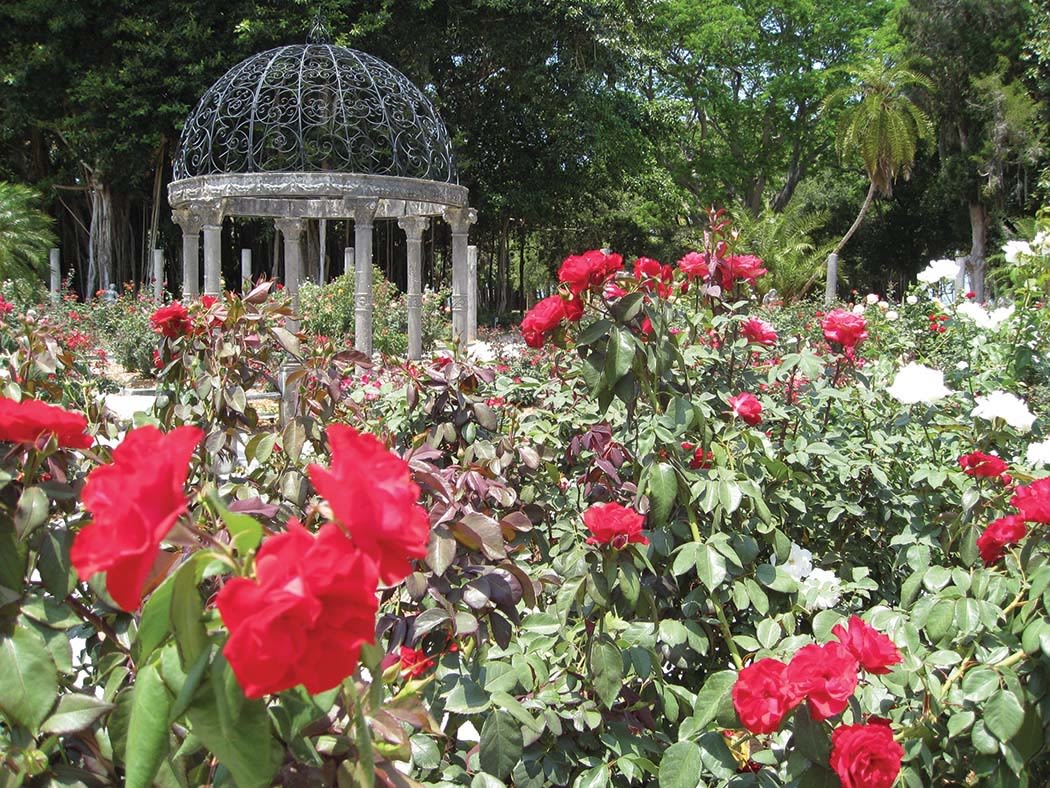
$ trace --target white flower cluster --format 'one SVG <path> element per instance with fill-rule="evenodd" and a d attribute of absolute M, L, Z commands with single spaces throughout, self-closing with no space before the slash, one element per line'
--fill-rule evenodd
<path fill-rule="evenodd" d="M 917 275 L 918 281 L 932 285 L 942 281 L 954 281 L 959 272 L 960 268 L 959 264 L 955 260 L 949 259 L 930 260 L 929 266 Z"/>
<path fill-rule="evenodd" d="M 921 403 L 930 404 L 952 394 L 951 390 L 946 387 L 942 371 L 911 362 L 899 370 L 892 383 L 887 389 L 887 393 L 892 397 L 903 404 L 910 405 Z"/>
<path fill-rule="evenodd" d="M 792 542 L 788 558 L 781 568 L 799 584 L 799 590 L 806 608 L 810 610 L 821 610 L 833 608 L 839 601 L 842 593 L 842 582 L 833 571 L 813 567 L 812 552 Z M 769 563 L 775 566 L 775 555 Z"/>
<path fill-rule="evenodd" d="M 991 421 L 1000 419 L 1010 426 L 1024 433 L 1029 432 L 1035 420 L 1035 416 L 1030 411 L 1023 399 L 1004 391 L 993 391 L 987 395 L 975 397 L 976 405 L 971 414 L 974 418 L 981 418 Z"/>
<path fill-rule="evenodd" d="M 1030 256 L 1050 254 L 1050 232 L 1044 230 L 1036 234 L 1031 242 L 1020 240 L 1009 240 L 1001 248 L 1007 262 L 1011 264 L 1017 264 L 1023 256 Z"/>
<path fill-rule="evenodd" d="M 1040 442 L 1031 444 L 1027 447 L 1026 456 L 1027 463 L 1033 468 L 1039 468 L 1050 465 L 1050 437 Z"/>
<path fill-rule="evenodd" d="M 965 301 L 958 306 L 956 312 L 974 323 L 980 328 L 991 331 L 996 331 L 1014 314 L 1014 305 L 997 308 L 989 312 L 982 306 L 971 301 Z"/>

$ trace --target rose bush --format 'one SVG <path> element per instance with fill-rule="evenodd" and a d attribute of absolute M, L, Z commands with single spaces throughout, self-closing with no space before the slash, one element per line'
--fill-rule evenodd
<path fill-rule="evenodd" d="M 1050 645 L 1045 527 L 1050 507 L 1041 461 L 1047 415 L 1047 320 L 1024 278 L 1016 282 L 1015 309 L 993 327 L 919 289 L 893 308 L 863 297 L 830 322 L 811 306 L 761 307 L 764 264 L 736 246 L 727 218 L 714 212 L 705 245 L 671 264 L 592 251 L 566 260 L 552 304 L 525 321 L 531 343 L 482 362 L 454 352 L 378 369 L 337 343 L 288 331 L 289 308 L 263 284 L 245 296 L 186 306 L 190 329 L 173 337 L 156 333 L 158 402 L 130 431 L 100 408 L 89 378 L 72 374 L 76 361 L 52 340 L 53 321 L 12 310 L 0 339 L 7 400 L 39 400 L 85 416 L 76 441 L 64 446 L 51 429 L 4 441 L 0 470 L 0 742 L 13 781 L 197 785 L 601 785 L 723 786 L 1044 785 Z M 140 434 L 188 444 L 201 431 L 191 450 L 158 449 L 108 510 L 93 495 L 132 471 Z M 284 387 L 283 423 L 272 422 L 249 393 Z M 164 491 L 132 523 L 126 513 L 153 484 Z M 91 559 L 80 580 L 78 542 L 86 537 Z M 105 591 L 124 577 L 129 593 Z"/>

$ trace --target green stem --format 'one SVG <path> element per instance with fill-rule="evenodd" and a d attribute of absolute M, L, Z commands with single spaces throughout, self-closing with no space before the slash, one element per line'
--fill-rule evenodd
<path fill-rule="evenodd" d="M 716 595 L 712 594 L 710 598 L 717 618 L 731 656 L 737 669 L 740 670 L 744 667 L 742 658 L 733 639 L 732 632 L 722 606 Z"/>

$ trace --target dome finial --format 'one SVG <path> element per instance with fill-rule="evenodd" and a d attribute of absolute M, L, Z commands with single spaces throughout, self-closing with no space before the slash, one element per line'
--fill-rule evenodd
<path fill-rule="evenodd" d="M 325 45 L 331 43 L 330 35 L 324 20 L 324 15 L 319 8 L 316 13 L 310 30 L 307 36 L 307 44 L 314 44 Z"/>

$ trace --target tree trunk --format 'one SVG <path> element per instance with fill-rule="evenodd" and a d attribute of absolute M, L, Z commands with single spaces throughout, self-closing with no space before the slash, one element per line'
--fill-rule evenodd
<path fill-rule="evenodd" d="M 497 294 L 496 312 L 501 317 L 505 314 L 509 298 L 509 216 L 505 215 L 502 222 L 499 238 L 498 257 Z"/>
<path fill-rule="evenodd" d="M 519 272 L 519 295 L 518 300 L 520 306 L 523 310 L 527 308 L 527 304 L 525 278 L 525 259 L 527 235 L 525 226 L 523 222 L 519 227 L 519 241 L 520 245 L 519 252 Z"/>
<path fill-rule="evenodd" d="M 157 157 L 153 191 L 153 200 L 147 246 L 144 270 L 147 274 L 147 280 L 151 268 L 153 251 L 156 247 L 159 219 L 159 213 L 163 175 L 163 167 L 165 160 L 166 138 L 162 138 Z"/>
<path fill-rule="evenodd" d="M 858 214 L 854 222 L 844 236 L 833 250 L 833 254 L 838 255 L 859 228 L 872 202 L 876 192 L 876 184 L 872 181 L 864 201 Z"/>
<path fill-rule="evenodd" d="M 833 254 L 836 265 L 841 251 L 859 228 L 873 200 L 876 190 L 875 183 L 871 182 L 866 196 L 857 217 L 847 232 L 837 245 L 829 257 L 829 261 Z M 810 277 L 802 288 L 797 297 L 800 299 L 804 297 L 812 287 L 825 269 L 818 268 Z M 831 294 L 833 300 L 836 293 L 831 293 L 833 282 L 828 276 L 825 299 Z"/>
<path fill-rule="evenodd" d="M 971 277 L 973 291 L 978 302 L 984 302 L 986 298 L 985 283 L 988 222 L 987 210 L 983 203 L 977 202 L 969 202 L 969 210 L 971 229 L 971 249 L 966 262 L 966 266 Z"/>

